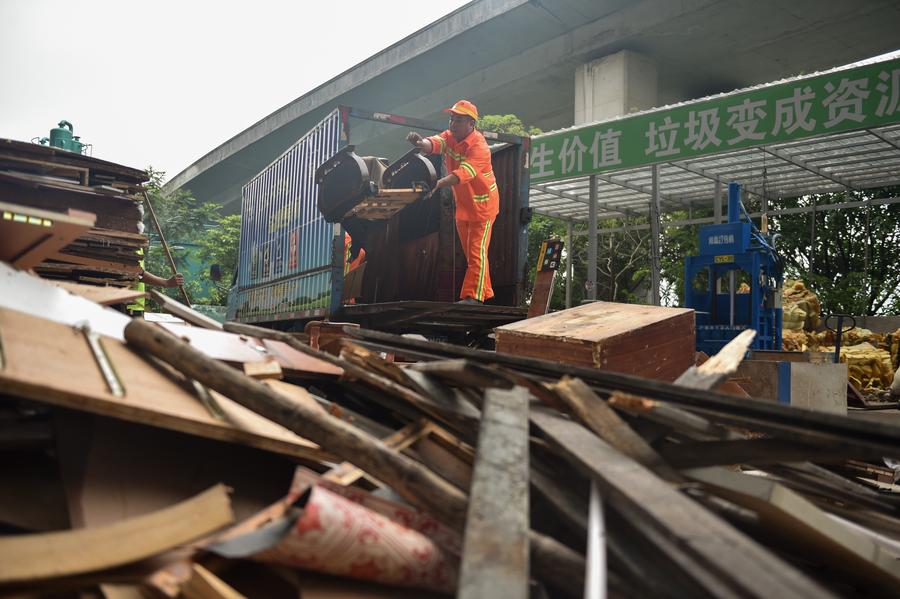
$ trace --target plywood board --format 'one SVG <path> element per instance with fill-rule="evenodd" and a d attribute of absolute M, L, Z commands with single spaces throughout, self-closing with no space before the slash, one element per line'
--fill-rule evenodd
<path fill-rule="evenodd" d="M 225 332 L 168 323 L 159 324 L 178 337 L 186 340 L 194 347 L 212 358 L 235 363 L 247 363 L 262 362 L 274 359 L 287 374 L 334 377 L 342 375 L 342 369 L 302 353 L 281 342 Z"/>
<path fill-rule="evenodd" d="M 148 296 L 146 292 L 116 287 L 93 285 L 88 285 L 65 281 L 50 281 L 51 284 L 67 291 L 73 294 L 84 298 L 101 305 L 110 305 L 127 304 L 139 298 Z"/>
<path fill-rule="evenodd" d="M 112 395 L 81 332 L 70 327 L 10 310 L 0 309 L 0 333 L 3 343 L 5 366 L 0 372 L 0 387 L 10 394 L 65 407 L 220 440 L 240 443 L 299 458 L 322 459 L 323 455 L 316 445 L 218 394 L 213 394 L 225 417 L 220 419 L 210 414 L 194 393 L 181 386 L 173 376 L 167 376 L 165 370 L 156 368 L 121 342 L 103 337 L 102 343 L 125 389 L 123 398 Z"/>
<path fill-rule="evenodd" d="M 68 325 L 73 325 L 80 322 L 87 322 L 93 330 L 100 334 L 124 341 L 124 328 L 131 319 L 126 315 L 83 298 L 75 296 L 37 277 L 15 269 L 0 261 L 0 308 L 5 308 Z"/>
<path fill-rule="evenodd" d="M 0 260 L 7 261 L 17 268 L 28 269 L 38 265 L 47 257 L 56 253 L 94 225 L 95 219 L 93 214 L 82 213 L 77 216 L 72 216 L 25 206 L 0 202 Z"/>
<path fill-rule="evenodd" d="M 688 309 L 603 302 L 595 302 L 501 326 L 496 330 L 497 352 L 549 359 L 576 365 L 601 368 L 612 371 L 672 381 L 693 364 L 695 339 L 693 311 Z"/>

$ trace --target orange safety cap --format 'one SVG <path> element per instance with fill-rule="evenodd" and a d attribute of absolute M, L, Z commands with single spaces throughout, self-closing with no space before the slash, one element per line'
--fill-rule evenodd
<path fill-rule="evenodd" d="M 470 117 L 477 121 L 479 117 L 476 106 L 472 103 L 466 100 L 459 100 L 450 108 L 443 110 L 446 112 Z"/>

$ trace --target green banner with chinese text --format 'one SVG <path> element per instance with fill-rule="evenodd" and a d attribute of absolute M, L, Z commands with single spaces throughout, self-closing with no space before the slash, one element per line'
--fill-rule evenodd
<path fill-rule="evenodd" d="M 540 183 L 664 162 L 668 162 L 809 137 L 900 123 L 900 58 L 721 96 L 606 122 L 538 136 L 533 139 L 530 160 L 531 183 Z"/>

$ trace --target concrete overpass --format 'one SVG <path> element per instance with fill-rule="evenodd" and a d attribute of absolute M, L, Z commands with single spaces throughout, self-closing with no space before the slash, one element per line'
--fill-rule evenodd
<path fill-rule="evenodd" d="M 893 0 L 680 0 L 475 0 L 279 109 L 199 159 L 168 183 L 165 189 L 188 188 L 198 199 L 222 203 L 226 212 L 238 212 L 241 186 L 339 104 L 444 122 L 440 110 L 462 96 L 474 100 L 482 113 L 518 114 L 525 122 L 549 130 L 613 117 L 617 115 L 852 62 L 897 49 L 896 25 L 900 20 L 900 4 Z"/>

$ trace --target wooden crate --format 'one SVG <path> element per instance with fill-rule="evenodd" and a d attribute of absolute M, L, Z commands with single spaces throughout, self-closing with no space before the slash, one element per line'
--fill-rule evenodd
<path fill-rule="evenodd" d="M 695 339 L 693 310 L 606 302 L 596 302 L 501 326 L 496 331 L 496 350 L 503 353 L 544 359 L 664 380 L 672 381 L 694 363 Z"/>

